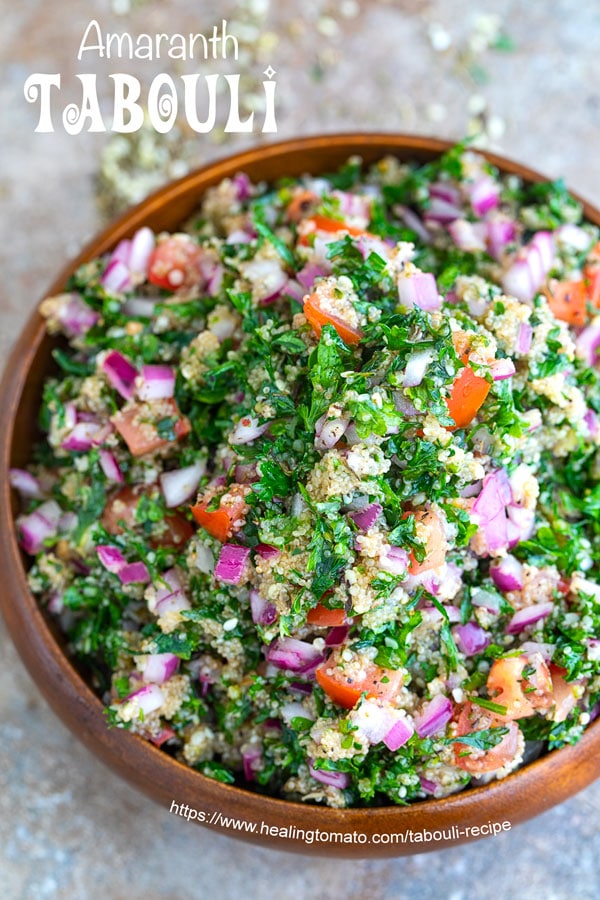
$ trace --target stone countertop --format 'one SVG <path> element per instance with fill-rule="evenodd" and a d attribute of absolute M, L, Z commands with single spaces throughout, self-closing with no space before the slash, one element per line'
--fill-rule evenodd
<path fill-rule="evenodd" d="M 108 133 L 67 135 L 59 125 L 61 108 L 77 98 L 75 72 L 97 72 L 102 111 L 110 128 L 110 71 L 131 72 L 146 85 L 157 72 L 193 72 L 193 65 L 166 59 L 151 61 L 99 60 L 90 51 L 78 65 L 77 50 L 87 23 L 95 17 L 106 32 L 207 32 L 224 17 L 240 40 L 239 62 L 203 63 L 197 71 L 241 71 L 245 108 L 261 118 L 262 71 L 270 64 L 277 71 L 278 137 L 356 129 L 400 131 L 456 138 L 481 130 L 487 145 L 553 177 L 563 175 L 571 188 L 600 204 L 600 99 L 596 48 L 600 32 L 600 8 L 595 4 L 541 3 L 422 0 L 339 0 L 200 2 L 144 0 L 91 0 L 84 6 L 68 0 L 58 6 L 33 0 L 17 4 L 2 3 L 0 104 L 4 131 L 0 154 L 0 195 L 4 210 L 0 230 L 3 264 L 0 346 L 4 357 L 25 319 L 59 269 L 105 221 L 106 212 L 136 198 L 162 178 L 264 139 L 264 135 L 226 135 L 220 127 L 213 134 L 194 138 L 183 131 L 156 173 L 147 169 L 148 145 L 139 146 L 129 179 L 115 185 L 113 174 L 128 144 Z M 119 898 L 258 897 L 370 900 L 493 898 L 526 889 L 529 899 L 596 898 L 600 881 L 600 860 L 595 850 L 600 824 L 600 783 L 512 832 L 471 845 L 398 860 L 343 862 L 271 852 L 192 826 L 131 790 L 75 741 L 49 710 L 23 668 L 2 626 L 0 688 L 0 844 L 1 898 Z M 23 100 L 24 81 L 32 72 L 61 73 L 64 85 L 56 102 L 56 133 L 34 134 L 38 111 Z"/>

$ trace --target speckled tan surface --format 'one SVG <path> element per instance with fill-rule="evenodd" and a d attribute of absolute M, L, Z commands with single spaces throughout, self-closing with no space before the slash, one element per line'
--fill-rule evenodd
<path fill-rule="evenodd" d="M 127 12 L 128 0 L 49 3 L 25 0 L 18 5 L 2 0 L 0 39 L 2 132 L 0 178 L 2 270 L 0 350 L 3 358 L 26 316 L 62 264 L 102 224 L 94 179 L 110 135 L 34 134 L 37 112 L 23 100 L 23 83 L 31 72 L 61 72 L 65 83 L 64 104 L 74 99 L 74 72 L 98 70 L 103 109 L 108 109 L 108 72 L 133 71 L 146 83 L 159 71 L 193 71 L 172 62 L 87 61 L 78 68 L 75 55 L 85 24 L 95 16 L 107 31 L 206 31 L 223 16 L 244 40 L 239 64 L 202 63 L 197 71 L 242 71 L 249 104 L 260 102 L 260 73 L 270 63 L 277 71 L 279 136 L 355 129 L 408 131 L 460 138 L 483 111 L 489 140 L 495 149 L 554 176 L 563 174 L 571 187 L 600 204 L 600 85 L 597 50 L 600 39 L 600 5 L 562 0 L 546 3 L 422 0 L 379 2 L 306 0 L 301 4 L 260 0 L 232 3 L 147 0 Z M 181 821 L 121 783 L 72 738 L 41 700 L 2 629 L 0 636 L 0 898 L 165 898 L 304 898 L 381 900 L 508 897 L 525 891 L 529 899 L 597 898 L 600 888 L 600 784 L 514 831 L 474 845 L 387 862 L 309 860 L 250 847 Z M 228 138 L 217 132 L 185 143 L 186 159 L 200 163 L 259 140 L 261 135 Z M 484 47 L 494 23 L 480 17 L 494 14 L 515 45 L 509 52 Z"/>

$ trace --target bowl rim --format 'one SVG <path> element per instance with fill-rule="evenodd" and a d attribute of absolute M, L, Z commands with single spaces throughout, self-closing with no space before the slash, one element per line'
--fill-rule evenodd
<path fill-rule="evenodd" d="M 339 809 L 295 802 L 220 783 L 174 759 L 139 736 L 106 725 L 102 703 L 75 668 L 59 644 L 46 615 L 27 586 L 24 557 L 18 546 L 8 472 L 17 440 L 16 419 L 23 396 L 30 384 L 32 367 L 47 339 L 44 322 L 35 308 L 12 349 L 0 386 L 0 529 L 0 566 L 6 581 L 0 596 L 0 607 L 12 639 L 36 686 L 67 727 L 109 767 L 169 810 L 169 802 L 205 813 L 204 826 L 257 844 L 300 853 L 356 857 L 394 856 L 438 849 L 482 837 L 475 829 L 489 822 L 521 822 L 572 796 L 600 775 L 596 755 L 600 749 L 600 720 L 587 727 L 579 743 L 556 750 L 512 773 L 507 778 L 442 798 L 403 806 Z M 395 153 L 403 160 L 433 158 L 453 146 L 454 141 L 390 132 L 346 132 L 288 139 L 254 147 L 213 161 L 162 187 L 100 231 L 61 272 L 45 296 L 61 292 L 69 275 L 82 263 L 105 252 L 167 206 L 196 191 L 196 207 L 204 189 L 239 171 L 302 155 L 313 175 L 330 170 L 315 161 L 326 154 L 339 164 L 355 153 L 371 160 Z M 297 832 L 318 827 L 324 833 L 399 835 L 431 833 L 430 840 L 410 843 L 397 839 L 380 843 L 339 840 L 308 844 Z M 530 181 L 547 180 L 542 174 L 504 157 L 477 149 L 496 167 Z M 271 830 L 241 832 L 224 823 L 226 818 L 237 818 Z M 600 225 L 600 211 L 574 194 L 583 205 L 585 217 Z M 451 837 L 442 836 L 452 828 Z"/>

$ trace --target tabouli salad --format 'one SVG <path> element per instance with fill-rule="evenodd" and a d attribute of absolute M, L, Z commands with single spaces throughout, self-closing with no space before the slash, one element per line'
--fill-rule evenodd
<path fill-rule="evenodd" d="M 531 184 L 498 172 L 484 157 L 460 145 L 424 166 L 386 158 L 368 168 L 353 158 L 335 174 L 254 185 L 243 172 L 206 192 L 197 215 L 179 234 L 154 234 L 146 228 L 73 274 L 67 293 L 47 299 L 40 308 L 56 341 L 56 374 L 46 380 L 40 423 L 45 434 L 28 469 L 10 472 L 25 507 L 16 522 L 24 551 L 32 557 L 29 585 L 66 631 L 70 651 L 106 704 L 108 724 L 140 735 L 209 777 L 275 795 L 338 807 L 403 803 L 446 795 L 508 774 L 543 752 L 576 742 L 598 712 L 600 699 L 600 304 L 599 234 L 561 182 Z"/>

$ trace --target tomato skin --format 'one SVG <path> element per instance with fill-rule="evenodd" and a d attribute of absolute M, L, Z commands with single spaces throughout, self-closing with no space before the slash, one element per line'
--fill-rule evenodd
<path fill-rule="evenodd" d="M 321 627 L 335 627 L 343 625 L 346 620 L 346 614 L 344 608 L 339 608 L 329 609 L 320 603 L 308 611 L 306 622 L 309 624 Z"/>
<path fill-rule="evenodd" d="M 552 684 L 554 705 L 550 718 L 555 722 L 563 722 L 569 714 L 577 705 L 577 699 L 575 695 L 574 690 L 578 683 L 568 683 L 564 677 L 566 670 L 551 663 L 549 668 Z"/>
<path fill-rule="evenodd" d="M 551 286 L 545 291 L 549 306 L 556 318 L 569 324 L 580 327 L 585 325 L 587 317 L 588 288 L 583 280 L 577 281 L 559 281 L 551 282 Z"/>
<path fill-rule="evenodd" d="M 427 529 L 426 554 L 422 562 L 417 561 L 412 550 L 410 556 L 410 562 L 408 568 L 409 575 L 417 575 L 433 568 L 437 568 L 445 563 L 447 547 L 447 543 L 442 523 L 438 515 L 432 510 L 419 510 L 405 513 L 402 518 L 407 518 L 410 514 L 414 515 L 416 522 L 422 523 Z"/>
<path fill-rule="evenodd" d="M 319 305 L 317 293 L 313 293 L 305 300 L 303 310 L 304 314 L 311 325 L 318 338 L 320 336 L 322 328 L 325 324 L 329 324 L 333 326 L 342 340 L 349 345 L 357 345 L 362 337 L 362 332 L 345 323 L 342 319 L 322 311 Z"/>
<path fill-rule="evenodd" d="M 155 402 L 160 406 L 152 407 L 153 400 L 143 404 L 131 403 L 124 407 L 111 417 L 111 422 L 126 443 L 133 456 L 142 456 L 160 449 L 169 445 L 170 441 L 160 436 L 153 421 L 145 421 L 156 411 L 156 421 L 162 418 L 177 417 L 173 430 L 177 441 L 191 432 L 191 424 L 187 418 L 182 415 L 174 399 L 166 399 Z"/>
<path fill-rule="evenodd" d="M 468 745 L 458 742 L 454 743 L 455 764 L 463 770 L 475 775 L 491 772 L 504 767 L 514 759 L 519 749 L 519 737 L 520 731 L 515 721 L 505 722 L 495 715 L 474 705 L 468 701 L 461 709 L 457 720 L 456 735 L 458 737 L 493 727 L 508 727 L 508 733 L 504 735 L 500 743 L 486 751 L 476 750 Z"/>
<path fill-rule="evenodd" d="M 201 268 L 202 248 L 192 240 L 189 236 L 180 234 L 171 236 L 159 242 L 151 254 L 148 265 L 148 281 L 153 284 L 164 289 L 172 291 L 203 284 L 205 280 Z"/>
<path fill-rule="evenodd" d="M 301 245 L 306 246 L 310 244 L 310 235 L 318 231 L 328 234 L 334 234 L 343 232 L 355 237 L 366 235 L 372 236 L 370 233 L 361 228 L 346 224 L 343 220 L 331 218 L 320 214 L 316 214 L 308 219 L 304 220 L 302 231 L 297 242 Z"/>
<path fill-rule="evenodd" d="M 450 395 L 446 401 L 449 413 L 455 424 L 454 428 L 463 428 L 470 424 L 484 402 L 492 385 L 484 378 L 475 374 L 468 362 L 468 356 L 465 355 L 462 359 L 464 366 L 456 378 L 452 386 Z"/>
<path fill-rule="evenodd" d="M 215 488 L 209 488 L 208 492 L 191 507 L 191 511 L 197 523 L 216 539 L 224 543 L 231 537 L 236 528 L 236 522 L 242 523 L 248 508 L 245 498 L 251 488 L 247 485 L 231 484 L 221 496 L 219 508 L 212 510 L 206 509 L 216 495 Z"/>
<path fill-rule="evenodd" d="M 546 710 L 551 706 L 553 687 L 549 669 L 540 654 L 536 653 L 527 656 L 507 657 L 494 660 L 487 681 L 487 688 L 493 702 L 506 707 L 506 714 L 495 714 L 498 719 L 505 722 L 534 715 L 536 709 Z M 528 677 L 522 677 L 526 667 L 535 669 Z"/>
<path fill-rule="evenodd" d="M 157 489 L 145 485 L 123 486 L 109 497 L 101 517 L 100 522 L 109 534 L 116 535 L 123 533 L 123 527 L 118 523 L 123 522 L 127 528 L 134 528 L 137 524 L 135 517 L 137 507 L 142 497 L 156 494 Z M 151 540 L 152 547 L 166 546 L 171 547 L 179 547 L 185 545 L 195 532 L 192 526 L 179 512 L 169 512 L 163 519 L 165 530 L 160 536 Z"/>
<path fill-rule="evenodd" d="M 323 690 L 333 702 L 344 708 L 349 709 L 353 708 L 364 692 L 369 697 L 392 701 L 404 683 L 404 677 L 401 671 L 382 668 L 370 662 L 361 667 L 364 676 L 358 680 L 352 677 L 351 673 L 344 670 L 345 664 L 342 659 L 342 648 L 330 656 L 329 659 L 319 665 L 316 670 L 316 679 Z"/>

